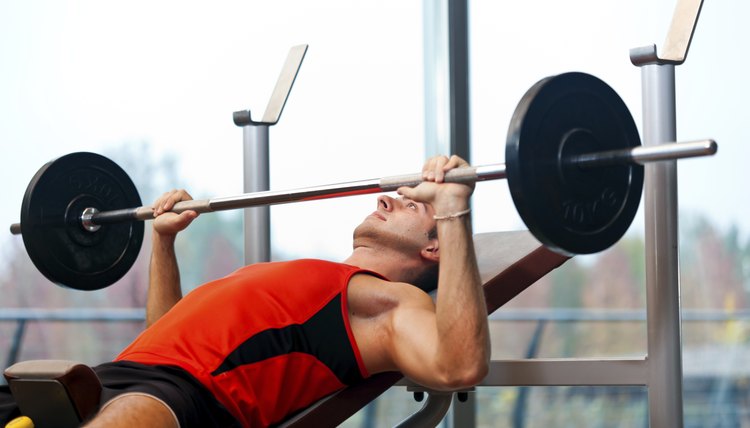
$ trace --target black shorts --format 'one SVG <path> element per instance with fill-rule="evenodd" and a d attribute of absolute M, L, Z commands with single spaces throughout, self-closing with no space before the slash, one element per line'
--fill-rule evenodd
<path fill-rule="evenodd" d="M 210 392 L 188 373 L 180 368 L 169 366 L 151 366 L 125 361 L 108 363 L 93 367 L 103 386 L 100 404 L 104 404 L 120 395 L 130 393 L 142 393 L 152 395 L 167 404 L 175 414 L 182 428 L 203 427 L 240 427 L 239 423 L 231 415 L 213 396 Z M 0 389 L 0 422 L 4 423 L 20 414 L 6 386 Z"/>

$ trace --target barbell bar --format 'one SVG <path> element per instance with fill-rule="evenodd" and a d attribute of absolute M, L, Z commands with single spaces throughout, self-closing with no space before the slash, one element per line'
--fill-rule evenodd
<path fill-rule="evenodd" d="M 582 73 L 566 73 L 539 80 L 521 99 L 511 119 L 506 139 L 505 163 L 456 169 L 446 173 L 446 181 L 467 183 L 506 179 L 517 211 L 531 233 L 548 248 L 566 255 L 595 253 L 604 250 L 619 240 L 630 226 L 640 203 L 643 184 L 643 163 L 716 154 L 717 144 L 712 140 L 665 144 L 642 147 L 636 126 L 626 106 L 613 89 L 596 77 Z M 117 164 L 102 156 L 91 153 L 72 153 L 52 161 L 42 167 L 31 180 L 23 198 L 20 224 L 11 225 L 11 233 L 21 233 L 29 256 L 39 270 L 53 282 L 76 289 L 91 290 L 102 288 L 114 283 L 128 271 L 138 255 L 143 240 L 144 220 L 153 219 L 153 208 L 142 205 L 137 190 L 128 176 Z M 279 191 L 269 191 L 177 203 L 172 211 L 194 210 L 200 213 L 391 191 L 403 186 L 413 187 L 422 182 L 421 173 Z"/>
<path fill-rule="evenodd" d="M 315 186 L 286 190 L 261 191 L 232 196 L 177 202 L 171 211 L 177 213 L 191 210 L 201 213 L 206 213 L 254 207 L 386 192 L 394 191 L 401 187 L 415 187 L 423 181 L 421 174 L 409 174 Z M 704 140 L 661 144 L 647 147 L 643 146 L 625 149 L 590 153 L 569 157 L 562 160 L 563 165 L 573 168 L 593 168 L 634 163 L 643 164 L 656 161 L 673 160 L 712 155 L 717 152 L 718 146 L 714 140 Z M 123 222 L 152 220 L 154 216 L 153 208 L 149 205 L 140 207 L 106 211 L 100 211 L 92 207 L 85 208 L 79 218 L 81 227 L 91 232 L 98 230 L 98 226 Z M 480 166 L 460 168 L 449 171 L 445 177 L 445 182 L 471 184 L 478 182 L 507 179 L 506 165 L 502 163 Z M 10 228 L 12 234 L 22 234 L 21 223 L 13 223 Z"/>

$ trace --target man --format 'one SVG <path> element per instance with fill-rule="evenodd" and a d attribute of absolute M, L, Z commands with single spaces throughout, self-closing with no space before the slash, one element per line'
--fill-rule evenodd
<path fill-rule="evenodd" d="M 331 393 L 378 372 L 398 371 L 418 383 L 440 391 L 470 387 L 486 376 L 490 351 L 486 309 L 474 253 L 469 208 L 473 186 L 443 182 L 445 171 L 468 165 L 461 158 L 440 156 L 428 160 L 423 168 L 424 182 L 414 188 L 398 188 L 399 198 L 379 196 L 377 209 L 355 229 L 352 255 L 342 263 L 308 260 L 261 264 L 245 267 L 225 278 L 201 286 L 183 298 L 174 249 L 175 236 L 197 216 L 196 212 L 169 213 L 174 203 L 191 198 L 185 191 L 168 192 L 156 202 L 147 309 L 147 329 L 111 363 L 95 368 L 109 392 L 100 411 L 87 427 L 265 426 L 276 423 Z M 436 304 L 424 290 L 433 289 L 434 269 L 439 269 Z"/>

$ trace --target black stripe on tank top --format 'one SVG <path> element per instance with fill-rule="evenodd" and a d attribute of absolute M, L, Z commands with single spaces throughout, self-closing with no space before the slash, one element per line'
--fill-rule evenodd
<path fill-rule="evenodd" d="M 246 340 L 230 353 L 218 368 L 210 374 L 216 376 L 244 365 L 256 363 L 266 359 L 295 352 L 308 354 L 314 356 L 331 370 L 343 384 L 350 385 L 362 380 L 357 361 L 344 324 L 341 307 L 341 294 L 335 297 L 320 310 L 304 323 L 290 325 L 283 328 L 263 330 Z"/>

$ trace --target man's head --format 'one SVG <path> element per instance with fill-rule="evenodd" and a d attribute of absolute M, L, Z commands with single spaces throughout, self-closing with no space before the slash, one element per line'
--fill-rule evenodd
<path fill-rule="evenodd" d="M 394 198 L 383 195 L 377 199 L 377 209 L 364 220 L 354 231 L 354 249 L 367 248 L 372 258 L 380 258 L 379 263 L 385 261 L 389 266 L 390 275 L 382 272 L 392 280 L 411 283 L 426 291 L 434 289 L 437 285 L 437 269 L 439 257 L 436 222 L 433 218 L 435 212 L 430 205 L 413 201 L 406 198 Z"/>

